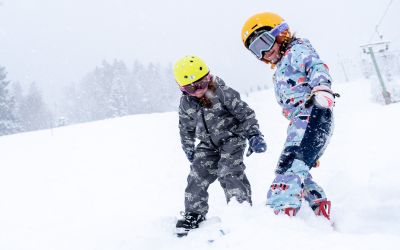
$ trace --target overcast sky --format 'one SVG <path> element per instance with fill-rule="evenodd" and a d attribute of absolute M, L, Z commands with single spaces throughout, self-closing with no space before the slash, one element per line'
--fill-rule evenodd
<path fill-rule="evenodd" d="M 374 35 L 376 25 L 380 23 L 378 30 L 387 40 L 392 42 L 392 49 L 400 50 L 400 0 L 338 0 L 334 1 L 308 0 L 299 1 L 293 0 L 268 1 L 264 0 L 204 0 L 200 1 L 184 0 L 40 0 L 0 0 L 0 65 L 6 66 L 9 80 L 18 81 L 25 86 L 35 80 L 48 94 L 55 93 L 64 85 L 78 81 L 103 60 L 123 59 L 130 67 L 136 59 L 143 62 L 159 62 L 164 66 L 187 54 L 195 54 L 203 58 L 209 65 L 211 71 L 220 76 L 230 85 L 242 91 L 258 84 L 270 83 L 272 72 L 269 67 L 257 61 L 242 45 L 240 34 L 243 23 L 250 16 L 258 12 L 271 11 L 280 14 L 298 36 L 310 39 L 322 58 L 330 67 L 334 80 L 344 81 L 343 72 L 338 62 L 339 57 L 345 60 L 354 60 L 360 57 L 361 51 L 359 45 L 378 40 Z M 391 1 L 390 8 L 385 10 Z"/>

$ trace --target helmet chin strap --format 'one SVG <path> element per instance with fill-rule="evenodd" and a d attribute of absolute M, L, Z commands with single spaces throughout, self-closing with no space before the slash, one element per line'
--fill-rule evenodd
<path fill-rule="evenodd" d="M 271 67 L 271 69 L 275 69 L 276 65 L 276 63 L 271 63 L 273 62 L 263 59 L 260 60 L 263 61 L 265 63 L 270 65 Z"/>
<path fill-rule="evenodd" d="M 271 69 L 275 69 L 276 65 L 276 63 L 272 63 L 271 61 L 267 60 L 266 61 L 264 58 L 260 60 L 267 64 L 270 64 L 271 68 Z"/>

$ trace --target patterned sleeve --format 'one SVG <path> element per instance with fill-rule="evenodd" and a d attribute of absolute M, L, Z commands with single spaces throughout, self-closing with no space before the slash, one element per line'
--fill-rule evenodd
<path fill-rule="evenodd" d="M 295 67 L 306 73 L 309 85 L 313 88 L 320 85 L 324 85 L 330 88 L 331 86 L 332 79 L 329 73 L 329 69 L 327 65 L 321 60 L 316 52 L 312 47 L 304 46 L 298 46 L 294 52 L 293 61 Z"/>
<path fill-rule="evenodd" d="M 186 152 L 194 149 L 195 137 L 196 125 L 196 121 L 193 117 L 193 115 L 195 111 L 193 108 L 190 108 L 187 102 L 186 97 L 182 97 L 181 100 L 179 108 L 179 130 L 181 139 L 182 149 Z"/>
<path fill-rule="evenodd" d="M 247 103 L 241 100 L 239 93 L 233 89 L 223 85 L 224 99 L 224 104 L 227 109 L 240 123 L 238 129 L 239 131 L 243 131 L 243 133 L 246 138 L 249 138 L 255 135 L 262 135 L 259 129 L 259 125 L 257 120 L 255 114 L 254 110 L 249 107 Z"/>

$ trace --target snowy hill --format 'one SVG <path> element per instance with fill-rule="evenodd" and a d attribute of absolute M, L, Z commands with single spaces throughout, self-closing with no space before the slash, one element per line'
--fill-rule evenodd
<path fill-rule="evenodd" d="M 287 122 L 282 116 L 271 91 L 258 92 L 245 99 L 255 110 L 268 144 L 268 151 L 264 154 L 254 154 L 245 160 L 248 175 L 253 191 L 253 207 L 243 207 L 237 204 L 226 205 L 222 189 L 217 182 L 210 187 L 210 218 L 217 216 L 222 218 L 222 226 L 228 233 L 222 237 L 215 232 L 199 229 L 186 238 L 178 239 L 172 235 L 176 219 L 183 207 L 183 196 L 189 165 L 180 147 L 176 113 L 139 115 L 36 132 L 0 137 L 0 249 L 9 250 L 82 250 L 202 249 L 363 249 L 395 249 L 400 243 L 400 164 L 398 160 L 400 135 L 398 131 L 400 116 L 400 103 L 386 106 L 370 102 L 370 85 L 365 80 L 346 84 L 336 84 L 333 89 L 342 95 L 335 109 L 335 130 L 329 147 L 321 160 L 321 167 L 312 171 L 313 176 L 324 188 L 332 203 L 332 214 L 337 226 L 336 231 L 322 218 L 317 218 L 305 204 L 297 217 L 276 216 L 264 205 L 267 189 L 273 178 L 273 172 L 285 138 Z M 216 240 L 212 244 L 207 241 L 212 238 Z"/>

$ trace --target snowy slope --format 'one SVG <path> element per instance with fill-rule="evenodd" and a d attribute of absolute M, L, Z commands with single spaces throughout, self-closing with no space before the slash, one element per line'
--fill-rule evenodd
<path fill-rule="evenodd" d="M 180 147 L 176 113 L 139 115 L 36 132 L 0 137 L 0 249 L 9 250 L 68 250 L 111 249 L 115 250 L 140 249 L 287 249 L 396 249 L 400 242 L 400 174 L 398 156 L 400 104 L 385 106 L 370 102 L 370 88 L 368 82 L 362 81 L 345 84 L 336 84 L 334 90 L 342 94 L 335 109 L 336 127 L 331 143 L 322 159 L 321 168 L 312 170 L 315 179 L 322 185 L 333 204 L 333 216 L 338 226 L 335 232 L 324 219 L 315 217 L 305 203 L 298 217 L 275 216 L 264 204 L 268 187 L 273 178 L 273 171 L 283 145 L 287 123 L 281 114 L 271 91 L 257 92 L 245 100 L 255 109 L 268 145 L 267 154 L 255 154 L 246 159 L 247 173 L 252 185 L 254 206 L 250 207 L 235 204 L 225 205 L 223 192 L 217 182 L 210 187 L 210 218 L 220 216 L 227 234 L 221 238 L 216 230 L 199 229 L 186 238 L 178 239 L 172 235 L 176 219 L 183 207 L 183 196 L 189 165 Z M 210 238 L 217 240 L 208 244 Z"/>

